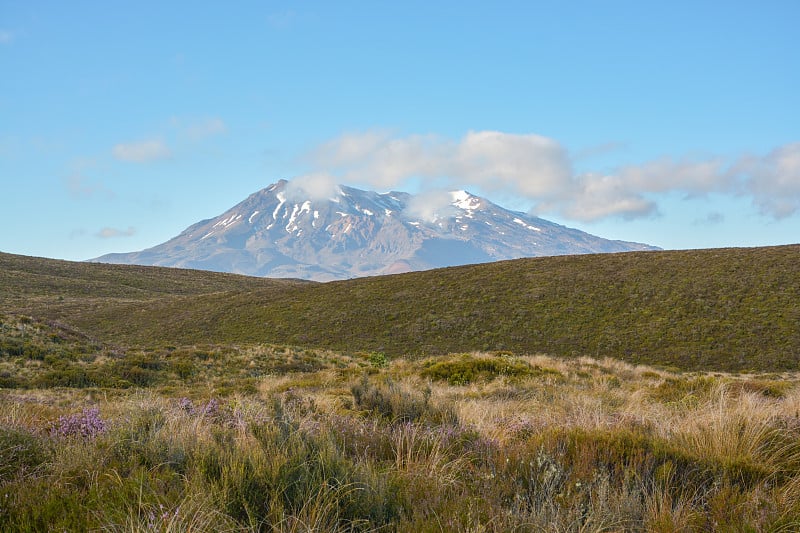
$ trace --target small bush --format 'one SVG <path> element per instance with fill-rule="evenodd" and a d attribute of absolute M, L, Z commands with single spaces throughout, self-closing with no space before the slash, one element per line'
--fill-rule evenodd
<path fill-rule="evenodd" d="M 372 352 L 369 357 L 369 361 L 372 366 L 378 368 L 382 368 L 386 366 L 388 362 L 386 355 L 382 352 Z"/>
<path fill-rule="evenodd" d="M 511 376 L 516 377 L 534 374 L 534 368 L 524 362 L 502 357 L 476 357 L 465 355 L 457 359 L 442 361 L 434 360 L 427 362 L 421 376 L 440 381 L 446 381 L 452 385 L 463 385 L 481 380 L 488 381 L 500 376 Z"/>
<path fill-rule="evenodd" d="M 117 387 L 124 388 L 131 385 L 129 383 L 125 383 L 106 373 L 96 370 L 88 369 L 78 366 L 71 365 L 49 371 L 37 377 L 33 380 L 33 386 L 41 388 L 66 387 L 73 388 L 106 387 Z"/>
<path fill-rule="evenodd" d="M 29 382 L 25 379 L 19 376 L 17 376 L 7 371 L 0 371 L 0 389 L 5 388 L 26 388 L 29 386 Z"/>
<path fill-rule="evenodd" d="M 15 339 L 2 339 L 0 342 L 0 356 L 7 357 L 15 357 L 23 355 L 25 348 L 24 344 L 21 340 Z"/>
<path fill-rule="evenodd" d="M 136 366 L 143 369 L 153 370 L 155 371 L 160 370 L 165 366 L 162 360 L 150 354 L 138 354 L 127 357 L 127 363 L 132 366 Z"/>
<path fill-rule="evenodd" d="M 180 379 L 187 379 L 191 377 L 196 373 L 196 369 L 194 363 L 190 360 L 183 358 L 175 360 L 170 363 L 170 370 L 176 374 Z"/>
<path fill-rule="evenodd" d="M 140 387 L 147 387 L 157 382 L 160 377 L 157 371 L 150 368 L 140 366 L 135 362 L 121 361 L 114 365 L 113 373 L 118 378 Z"/>

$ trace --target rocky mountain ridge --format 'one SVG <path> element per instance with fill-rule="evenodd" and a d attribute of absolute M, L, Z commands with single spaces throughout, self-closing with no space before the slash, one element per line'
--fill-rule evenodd
<path fill-rule="evenodd" d="M 485 199 L 465 191 L 419 195 L 398 192 L 378 193 L 340 185 L 324 196 L 283 179 L 253 194 L 218 217 L 196 223 L 165 243 L 139 252 L 106 255 L 94 260 L 98 262 L 191 268 L 260 276 L 298 278 L 322 281 L 423 270 L 441 267 L 527 257 L 649 250 L 656 248 L 643 244 L 604 239 L 520 212 L 507 210 Z"/>

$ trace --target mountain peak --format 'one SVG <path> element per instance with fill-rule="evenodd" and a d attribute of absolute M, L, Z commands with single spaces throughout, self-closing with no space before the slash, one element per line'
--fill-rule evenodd
<path fill-rule="evenodd" d="M 95 260 L 102 262 L 184 267 L 274 277 L 292 277 L 323 281 L 525 257 L 655 249 L 646 245 L 604 239 L 520 212 L 510 211 L 466 191 L 431 192 L 414 195 L 396 191 L 380 193 L 342 185 L 331 185 L 326 178 L 298 183 L 282 179 L 253 194 L 218 217 L 196 223 L 168 242 L 140 252 L 106 255 Z"/>

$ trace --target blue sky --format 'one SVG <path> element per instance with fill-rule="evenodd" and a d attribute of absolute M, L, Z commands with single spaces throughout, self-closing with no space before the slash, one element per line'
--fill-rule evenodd
<path fill-rule="evenodd" d="M 4 222 L 0 237 L 0 251 L 77 260 L 157 245 L 199 220 L 215 216 L 281 177 L 311 184 L 332 182 L 379 190 L 467 189 L 504 205 L 606 237 L 644 242 L 671 249 L 800 243 L 800 1 L 547 2 L 49 2 L 0 0 L 0 179 Z"/>

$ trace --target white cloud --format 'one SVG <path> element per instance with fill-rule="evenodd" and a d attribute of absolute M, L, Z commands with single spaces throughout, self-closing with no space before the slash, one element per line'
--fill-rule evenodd
<path fill-rule="evenodd" d="M 316 173 L 302 176 L 292 179 L 287 185 L 285 191 L 288 198 L 295 201 L 316 200 L 325 200 L 333 197 L 339 194 L 340 190 L 336 178 L 329 174 L 323 173 Z"/>
<path fill-rule="evenodd" d="M 539 206 L 539 211 L 552 212 L 558 212 L 572 220 L 592 221 L 615 216 L 631 219 L 653 215 L 657 212 L 657 206 L 653 201 L 645 198 L 639 191 L 633 190 L 618 176 L 608 175 L 584 174 L 579 177 L 577 186 L 567 195 L 552 202 L 546 202 Z"/>
<path fill-rule="evenodd" d="M 555 141 L 538 135 L 518 135 L 492 131 L 470 132 L 458 142 L 431 135 L 413 135 L 402 138 L 393 138 L 385 131 L 372 131 L 361 134 L 347 134 L 324 144 L 311 155 L 316 166 L 338 173 L 345 180 L 381 188 L 394 187 L 411 178 L 438 180 L 454 184 L 470 184 L 489 189 L 508 189 L 521 194 L 548 197 L 562 194 L 571 177 L 571 165 L 565 150 Z"/>
<path fill-rule="evenodd" d="M 490 189 L 509 189 L 529 197 L 545 198 L 563 195 L 572 183 L 572 172 L 571 163 L 566 152 L 560 144 L 551 139 L 536 135 L 517 135 L 491 131 L 469 132 L 459 145 L 455 169 L 457 173 L 465 176 L 469 182 Z"/>
<path fill-rule="evenodd" d="M 694 196 L 715 193 L 729 195 L 748 194 L 761 213 L 777 218 L 788 216 L 800 210 L 800 142 L 783 146 L 763 157 L 731 158 L 714 157 L 687 159 L 666 157 L 636 165 L 623 166 L 612 172 L 575 174 L 568 151 L 556 140 L 533 134 L 513 134 L 495 131 L 470 132 L 457 141 L 431 135 L 393 136 L 389 131 L 369 131 L 343 135 L 324 144 L 309 155 L 316 168 L 325 170 L 329 179 L 383 189 L 397 187 L 412 180 L 454 189 L 473 186 L 485 191 L 525 198 L 532 202 L 536 213 L 557 213 L 570 219 L 590 221 L 617 216 L 630 219 L 658 214 L 658 195 L 678 193 Z M 429 198 L 420 208 L 421 214 L 432 213 L 428 207 L 437 203 Z"/>
<path fill-rule="evenodd" d="M 545 202 L 539 209 L 543 211 L 557 212 L 571 219 L 585 221 L 593 221 L 615 216 L 630 219 L 651 216 L 658 213 L 658 204 L 653 198 L 662 193 L 677 192 L 693 196 L 716 192 L 733 192 L 736 182 L 726 169 L 724 162 L 720 159 L 698 160 L 675 160 L 671 158 L 662 158 L 639 165 L 625 166 L 610 174 L 585 173 L 577 176 L 568 194 L 551 203 Z"/>
<path fill-rule="evenodd" d="M 131 227 L 124 230 L 109 227 L 105 227 L 95 234 L 97 237 L 105 239 L 114 238 L 125 237 L 129 237 L 134 236 L 136 232 L 135 228 Z"/>
<path fill-rule="evenodd" d="M 734 181 L 726 171 L 724 161 L 716 158 L 707 160 L 691 161 L 676 161 L 670 158 L 663 158 L 640 165 L 623 167 L 617 173 L 627 189 L 643 192 L 683 191 L 692 194 L 699 194 L 732 189 Z"/>
<path fill-rule="evenodd" d="M 6 44 L 11 43 L 14 39 L 15 36 L 13 32 L 8 30 L 2 29 L 0 29 L 0 44 Z"/>
<path fill-rule="evenodd" d="M 614 213 L 632 217 L 654 213 L 655 205 L 651 200 L 651 209 L 647 209 L 645 196 L 651 198 L 663 193 L 679 192 L 692 196 L 714 193 L 733 196 L 746 194 L 763 215 L 778 219 L 786 217 L 800 211 L 800 143 L 793 143 L 779 147 L 765 156 L 749 156 L 734 158 L 711 157 L 703 160 L 679 160 L 664 158 L 639 165 L 622 167 L 611 177 L 583 177 L 585 196 L 604 198 L 608 213 L 601 209 L 582 208 L 580 201 L 568 206 L 563 212 L 574 218 L 586 220 L 601 218 Z M 707 221 L 715 223 L 719 221 L 715 218 Z"/>
<path fill-rule="evenodd" d="M 392 138 L 386 131 L 372 131 L 361 134 L 347 134 L 324 144 L 311 155 L 312 159 L 318 167 L 340 172 L 347 182 L 365 183 L 380 188 L 393 187 L 414 176 L 433 176 L 442 172 L 437 166 L 440 162 L 435 156 L 436 151 L 441 151 L 446 141 L 433 136 L 423 136 L 415 135 L 398 139 Z"/>
<path fill-rule="evenodd" d="M 387 131 L 373 130 L 361 133 L 344 134 L 321 145 L 310 155 L 320 165 L 339 167 L 349 165 L 359 165 L 372 158 L 377 157 L 377 153 L 385 143 L 391 141 L 391 134 Z"/>
<path fill-rule="evenodd" d="M 426 191 L 411 197 L 403 213 L 411 219 L 417 219 L 429 222 L 434 222 L 441 218 L 445 218 L 458 212 L 457 208 L 452 205 L 452 197 L 450 193 L 446 191 Z"/>
<path fill-rule="evenodd" d="M 794 214 L 800 210 L 800 142 L 779 147 L 763 157 L 746 156 L 740 159 L 734 168 L 734 172 L 745 176 L 745 190 L 753 197 L 753 202 L 761 212 L 777 219 L 784 218 Z"/>
<path fill-rule="evenodd" d="M 131 162 L 142 163 L 163 159 L 171 157 L 172 153 L 168 147 L 163 141 L 156 139 L 152 139 L 126 143 L 121 143 L 114 146 L 112 152 L 113 156 L 119 160 Z"/>

